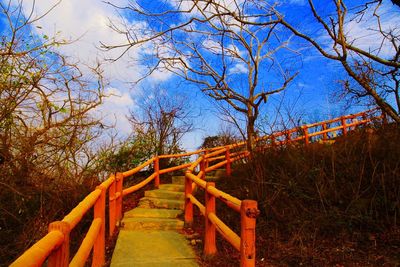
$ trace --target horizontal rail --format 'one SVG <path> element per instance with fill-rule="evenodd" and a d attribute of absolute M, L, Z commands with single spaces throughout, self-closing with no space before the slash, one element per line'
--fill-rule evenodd
<path fill-rule="evenodd" d="M 215 213 L 209 213 L 208 215 L 208 219 L 215 225 L 217 230 L 224 238 L 226 240 L 237 250 L 240 251 L 240 237 L 218 218 Z"/>
<path fill-rule="evenodd" d="M 153 157 L 142 164 L 130 170 L 126 171 L 122 173 L 124 178 L 127 177 L 128 177 L 138 172 L 144 168 L 152 163 L 156 159 Z"/>
<path fill-rule="evenodd" d="M 204 158 L 208 158 L 213 157 L 225 152 L 227 149 L 228 148 L 224 147 L 223 148 L 214 152 L 206 154 L 205 156 L 204 154 Z"/>
<path fill-rule="evenodd" d="M 91 225 L 81 245 L 69 265 L 71 267 L 76 267 L 85 266 L 86 261 L 89 256 L 94 244 L 101 227 L 102 220 L 99 218 L 97 218 L 93 220 Z"/>
<path fill-rule="evenodd" d="M 115 180 L 115 176 L 113 175 L 111 175 L 108 179 L 101 183 L 100 186 L 101 187 L 105 189 L 108 189 L 114 181 Z"/>
<path fill-rule="evenodd" d="M 160 159 L 167 158 L 176 158 L 185 157 L 193 155 L 199 154 L 205 151 L 205 149 L 200 149 L 202 150 L 198 150 L 186 153 L 178 154 L 174 154 L 160 155 L 159 157 Z"/>
<path fill-rule="evenodd" d="M 17 267 L 22 266 L 26 267 L 41 266 L 54 249 L 61 245 L 64 240 L 64 234 L 59 231 L 51 231 L 38 241 L 11 264 L 10 267 Z"/>
<path fill-rule="evenodd" d="M 67 222 L 72 230 L 80 221 L 89 209 L 92 208 L 99 197 L 101 193 L 101 189 L 97 189 L 93 191 L 80 202 L 69 214 L 64 217 L 63 222 Z"/>
<path fill-rule="evenodd" d="M 156 173 L 154 173 L 147 178 L 141 182 L 135 185 L 123 190 L 123 196 L 125 196 L 136 191 L 141 189 L 142 188 L 150 182 L 156 177 Z"/>
<path fill-rule="evenodd" d="M 191 180 L 196 184 L 202 188 L 205 188 L 206 186 L 206 181 L 205 181 L 201 179 L 195 175 L 191 173 L 188 172 L 184 175 Z"/>
<path fill-rule="evenodd" d="M 198 207 L 200 211 L 203 216 L 205 215 L 205 206 L 199 201 L 191 194 L 190 194 L 186 197 L 189 198 L 192 203 Z"/>
<path fill-rule="evenodd" d="M 238 212 L 240 212 L 241 202 L 242 201 L 237 198 L 232 196 L 220 190 L 213 186 L 208 186 L 207 188 L 207 192 L 211 194 L 222 201 L 223 202 L 228 206 Z"/>
<path fill-rule="evenodd" d="M 226 160 L 223 161 L 218 163 L 214 165 L 207 168 L 206 169 L 206 173 L 209 172 L 214 171 L 212 170 L 218 169 L 218 168 L 223 166 L 227 164 L 228 161 Z"/>
<path fill-rule="evenodd" d="M 178 170 L 184 169 L 189 167 L 193 164 L 191 163 L 186 163 L 184 164 L 180 164 L 182 165 L 172 167 L 165 169 L 159 170 L 159 174 L 162 174 Z"/>

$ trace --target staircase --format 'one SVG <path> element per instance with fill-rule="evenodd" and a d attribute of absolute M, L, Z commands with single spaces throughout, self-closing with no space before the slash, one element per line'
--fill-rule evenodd
<path fill-rule="evenodd" d="M 122 221 L 120 231 L 115 249 L 112 258 L 111 267 L 134 266 L 180 266 L 184 267 L 199 266 L 196 260 L 195 254 L 184 236 L 178 231 L 183 229 L 184 221 L 179 218 L 183 216 L 184 202 L 184 176 L 172 176 L 172 184 L 162 184 L 158 189 L 146 191 L 144 197 L 140 199 L 138 207 L 126 212 Z"/>

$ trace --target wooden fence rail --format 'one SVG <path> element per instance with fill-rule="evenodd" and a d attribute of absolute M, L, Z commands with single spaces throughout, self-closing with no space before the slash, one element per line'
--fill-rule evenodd
<path fill-rule="evenodd" d="M 163 155 L 155 156 L 142 164 L 128 171 L 113 174 L 88 195 L 68 214 L 60 221 L 50 223 L 48 234 L 38 241 L 11 264 L 12 267 L 40 266 L 47 260 L 49 267 L 84 266 L 92 250 L 92 266 L 102 266 L 105 262 L 106 225 L 109 224 L 109 238 L 113 235 L 116 227 L 122 218 L 122 205 L 124 197 L 139 190 L 154 180 L 154 185 L 158 189 L 161 174 L 185 169 L 185 221 L 187 225 L 193 223 L 193 205 L 199 209 L 205 220 L 204 254 L 209 256 L 215 254 L 217 250 L 215 243 L 217 231 L 240 253 L 241 266 L 255 266 L 255 237 L 256 218 L 258 214 L 257 202 L 252 200 L 240 200 L 218 189 L 214 183 L 205 181 L 206 173 L 225 166 L 227 175 L 231 174 L 232 163 L 245 158 L 249 155 L 244 141 L 234 144 L 207 149 L 203 149 L 183 154 Z M 362 112 L 287 130 L 278 132 L 256 139 L 260 150 L 273 146 L 298 142 L 302 142 L 307 145 L 318 140 L 328 140 L 340 134 L 345 135 L 354 128 L 380 120 L 386 121 L 384 114 L 378 114 L 377 110 Z M 87 213 L 93 209 L 93 218 L 88 231 L 77 252 L 70 261 L 70 233 Z M 221 201 L 233 210 L 239 213 L 241 226 L 240 234 L 235 233 L 217 216 L 215 206 L 217 200 Z M 189 157 L 194 155 L 198 157 L 196 161 L 160 170 L 159 159 L 167 159 Z M 154 172 L 142 181 L 128 188 L 123 188 L 123 179 L 129 179 L 141 170 L 148 169 L 152 164 Z M 205 192 L 204 204 L 193 196 L 193 191 L 197 186 Z M 105 210 L 108 205 L 108 217 Z"/>

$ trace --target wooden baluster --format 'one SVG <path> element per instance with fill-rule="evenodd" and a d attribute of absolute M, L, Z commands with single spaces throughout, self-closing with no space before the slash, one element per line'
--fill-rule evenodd
<path fill-rule="evenodd" d="M 193 221 L 193 204 L 190 200 L 188 196 L 192 194 L 192 182 L 187 176 L 188 173 L 190 173 L 189 169 L 185 174 L 185 224 L 188 226 L 192 225 Z"/>
<path fill-rule="evenodd" d="M 255 257 L 256 249 L 255 245 L 256 235 L 255 231 L 256 221 L 256 217 L 258 216 L 259 212 L 257 208 L 257 202 L 253 200 L 243 200 L 241 206 L 241 239 L 240 248 L 241 262 L 240 266 L 242 267 L 247 266 L 255 267 Z"/>
<path fill-rule="evenodd" d="M 343 135 L 346 136 L 347 134 L 347 127 L 346 118 L 342 116 L 340 119 L 341 119 L 341 121 L 343 129 Z"/>
<path fill-rule="evenodd" d="M 109 236 L 111 236 L 113 235 L 116 224 L 116 182 L 116 178 L 114 174 L 113 177 L 113 181 L 110 186 L 109 189 Z"/>
<path fill-rule="evenodd" d="M 123 178 L 124 178 L 122 173 L 117 173 L 116 176 L 116 189 L 117 193 L 116 204 L 116 219 L 118 223 L 122 218 L 122 213 L 123 191 Z"/>
<path fill-rule="evenodd" d="M 230 150 L 229 146 L 226 146 L 225 158 L 227 162 L 226 165 L 226 174 L 227 176 L 231 176 L 231 163 L 230 154 Z"/>
<path fill-rule="evenodd" d="M 305 144 L 306 146 L 309 145 L 310 139 L 309 141 L 308 126 L 302 126 L 303 132 L 304 132 Z"/>
<path fill-rule="evenodd" d="M 207 257 L 212 256 L 217 252 L 216 243 L 216 228 L 214 224 L 208 219 L 208 214 L 212 213 L 216 213 L 216 211 L 215 196 L 214 196 L 206 191 L 209 186 L 215 186 L 215 182 L 207 182 L 206 186 L 205 195 L 205 226 L 204 251 L 203 251 L 205 256 Z"/>
<path fill-rule="evenodd" d="M 323 135 L 323 141 L 324 141 L 328 140 L 328 136 L 327 132 L 324 132 Z M 327 129 L 327 124 L 325 123 L 323 123 L 322 126 L 323 131 L 326 131 Z"/>
<path fill-rule="evenodd" d="M 98 186 L 95 188 L 101 190 L 101 193 L 95 204 L 94 209 L 94 219 L 99 218 L 101 219 L 101 226 L 98 235 L 94 244 L 93 249 L 92 266 L 95 267 L 99 266 L 103 266 L 105 262 L 105 195 L 106 191 L 104 187 L 100 186 Z"/>
<path fill-rule="evenodd" d="M 66 222 L 60 221 L 56 221 L 49 224 L 49 232 L 56 230 L 62 232 L 64 236 L 64 239 L 62 244 L 56 249 L 51 253 L 48 259 L 48 266 L 51 267 L 67 267 L 69 264 L 69 246 L 70 246 L 69 242 L 70 230 L 70 225 Z"/>
<path fill-rule="evenodd" d="M 160 184 L 160 180 L 159 167 L 159 156 L 156 156 L 154 162 L 154 172 L 156 176 L 155 177 L 154 183 L 155 187 L 156 188 L 158 189 Z"/>

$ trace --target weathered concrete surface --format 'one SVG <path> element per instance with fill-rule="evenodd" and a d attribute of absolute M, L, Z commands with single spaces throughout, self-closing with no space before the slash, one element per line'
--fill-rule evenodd
<path fill-rule="evenodd" d="M 173 266 L 186 267 L 199 266 L 196 260 L 195 253 L 184 236 L 174 231 L 155 231 L 151 230 L 143 231 L 131 231 L 121 230 L 119 234 L 116 246 L 113 255 L 110 267 L 146 266 L 160 266 L 164 267 Z"/>

